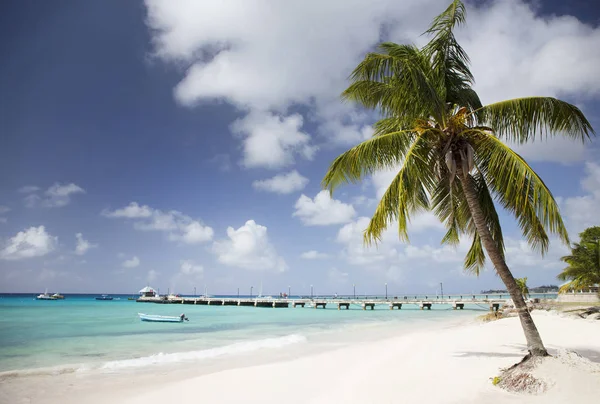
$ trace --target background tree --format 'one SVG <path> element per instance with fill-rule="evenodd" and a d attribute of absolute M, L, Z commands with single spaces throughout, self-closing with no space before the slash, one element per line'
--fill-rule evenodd
<path fill-rule="evenodd" d="M 600 285 L 600 227 L 597 226 L 588 228 L 583 232 L 579 234 L 580 238 L 579 243 L 574 243 L 571 249 L 571 254 L 561 258 L 562 261 L 569 265 L 556 277 L 560 280 L 569 282 L 561 287 L 560 292 L 563 293 L 572 290 L 580 290 L 588 288 L 595 285 Z"/>
<path fill-rule="evenodd" d="M 516 217 L 525 238 L 533 248 L 543 253 L 548 250 L 548 232 L 556 234 L 567 244 L 568 236 L 554 198 L 542 180 L 520 155 L 511 149 L 505 142 L 524 143 L 543 136 L 560 134 L 581 140 L 588 139 L 593 129 L 581 111 L 571 104 L 550 97 L 534 97 L 514 99 L 483 106 L 472 87 L 474 79 L 469 69 L 469 58 L 456 40 L 453 31 L 455 27 L 465 22 L 465 7 L 461 1 L 454 0 L 444 12 L 434 19 L 426 33 L 433 38 L 424 48 L 387 42 L 379 45 L 379 51 L 367 54 L 351 75 L 351 84 L 341 96 L 347 99 L 381 111 L 383 118 L 375 124 L 373 137 L 348 150 L 333 161 L 323 180 L 323 186 L 333 192 L 342 183 L 357 182 L 379 170 L 402 166 L 379 203 L 364 234 L 366 244 L 376 243 L 389 225 L 396 222 L 401 240 L 408 241 L 407 228 L 411 215 L 423 210 L 432 210 L 448 229 L 441 243 L 457 245 L 462 234 L 471 237 L 472 244 L 465 259 L 465 268 L 478 274 L 485 264 L 485 250 L 510 294 L 519 315 L 531 357 L 548 355 L 518 286 L 505 261 L 503 236 L 494 200 Z"/>
<path fill-rule="evenodd" d="M 527 277 L 523 277 L 525 278 L 516 278 L 515 280 L 520 290 L 523 297 L 527 298 L 529 295 L 530 294 L 529 291 L 527 284 Z"/>

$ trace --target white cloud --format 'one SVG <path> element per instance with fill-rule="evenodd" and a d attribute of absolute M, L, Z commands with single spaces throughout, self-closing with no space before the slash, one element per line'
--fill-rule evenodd
<path fill-rule="evenodd" d="M 528 270 L 548 270 L 557 273 L 565 266 L 564 262 L 560 261 L 560 257 L 569 254 L 569 248 L 562 243 L 558 238 L 552 236 L 548 253 L 543 258 L 539 252 L 533 251 L 526 241 L 520 239 L 516 239 L 508 237 L 505 240 L 507 265 L 514 270 L 518 270 L 520 272 L 514 276 L 522 276 L 521 273 Z"/>
<path fill-rule="evenodd" d="M 146 205 L 141 206 L 136 202 L 131 202 L 128 206 L 111 212 L 109 211 L 104 211 L 102 214 L 107 217 L 112 218 L 129 218 L 133 219 L 146 218 L 152 217 L 154 210 Z"/>
<path fill-rule="evenodd" d="M 111 218 L 123 218 L 135 220 L 134 224 L 134 228 L 144 231 L 160 231 L 168 233 L 169 240 L 176 241 L 181 241 L 187 244 L 198 244 L 212 240 L 214 232 L 212 228 L 201 223 L 201 222 L 179 212 L 174 210 L 167 212 L 152 208 L 146 205 L 140 205 L 135 202 L 131 202 L 128 206 L 114 211 L 104 210 L 101 214 L 106 217 Z"/>
<path fill-rule="evenodd" d="M 249 168 L 262 167 L 274 169 L 288 166 L 294 163 L 297 154 L 311 161 L 316 151 L 316 147 L 310 145 L 310 135 L 300 131 L 303 123 L 303 117 L 299 114 L 293 114 L 286 117 L 266 112 L 253 112 L 240 119 L 236 120 L 231 126 L 232 133 L 243 136 L 243 150 L 244 158 L 242 162 L 244 166 Z"/>
<path fill-rule="evenodd" d="M 184 275 L 189 275 L 202 276 L 204 269 L 202 265 L 198 265 L 193 262 L 192 260 L 183 260 L 179 263 L 181 264 L 180 269 L 180 273 Z"/>
<path fill-rule="evenodd" d="M 551 138 L 524 144 L 520 144 L 508 143 L 509 146 L 528 161 L 538 161 L 555 162 L 565 164 L 570 164 L 582 161 L 590 154 L 590 146 L 580 141 L 577 141 L 561 136 Z"/>
<path fill-rule="evenodd" d="M 470 246 L 470 240 L 463 236 L 458 247 L 444 245 L 435 247 L 422 243 L 407 244 L 400 242 L 395 223 L 382 233 L 381 241 L 374 245 L 368 246 L 364 244 L 363 235 L 370 219 L 366 217 L 361 217 L 356 220 L 343 226 L 338 232 L 336 242 L 342 245 L 341 258 L 345 260 L 348 264 L 361 267 L 367 270 L 376 272 L 384 279 L 395 282 L 399 282 L 405 278 L 407 273 L 416 269 L 426 269 L 430 271 L 434 269 L 448 270 L 450 268 L 460 269 L 466 252 Z M 441 240 L 442 234 L 435 231 L 434 236 Z"/>
<path fill-rule="evenodd" d="M 56 278 L 56 277 L 60 276 L 62 277 L 67 276 L 67 272 L 63 271 L 58 271 L 46 268 L 43 268 L 38 277 L 39 281 L 45 281 Z"/>
<path fill-rule="evenodd" d="M 325 253 L 321 253 L 315 250 L 311 250 L 301 254 L 301 258 L 310 260 L 323 259 L 329 258 L 329 255 Z"/>
<path fill-rule="evenodd" d="M 18 192 L 21 193 L 30 193 L 35 192 L 40 190 L 40 188 L 36 186 L 27 185 L 29 186 L 24 186 L 18 189 Z"/>
<path fill-rule="evenodd" d="M 74 194 L 85 193 L 85 191 L 80 187 L 72 183 L 66 185 L 62 185 L 58 183 L 56 183 L 49 188 L 45 193 L 47 197 L 42 203 L 43 206 L 50 207 L 60 207 L 65 206 L 70 203 L 70 196 Z"/>
<path fill-rule="evenodd" d="M 147 276 L 147 281 L 148 283 L 152 282 L 158 278 L 159 272 L 155 270 L 149 270 Z"/>
<path fill-rule="evenodd" d="M 73 183 L 63 185 L 59 183 L 55 183 L 44 192 L 44 196 L 41 196 L 35 193 L 39 188 L 31 186 L 27 186 L 20 189 L 19 192 L 30 194 L 24 198 L 26 207 L 32 208 L 39 205 L 43 207 L 52 208 L 63 207 L 67 205 L 71 202 L 71 196 L 80 193 L 85 193 L 84 189 Z"/>
<path fill-rule="evenodd" d="M 139 266 L 140 265 L 140 261 L 138 257 L 136 256 L 135 256 L 130 259 L 126 260 L 122 263 L 122 266 L 125 268 L 134 268 Z"/>
<path fill-rule="evenodd" d="M 249 3 L 242 0 L 209 5 L 202 2 L 178 2 L 147 0 L 148 24 L 152 31 L 158 56 L 168 61 L 188 61 L 194 63 L 176 89 L 175 96 L 179 102 L 189 105 L 201 100 L 224 99 L 241 107 L 275 108 L 296 103 L 308 103 L 314 97 L 337 97 L 346 80 L 347 74 L 358 58 L 379 39 L 380 28 L 378 23 L 400 17 L 402 23 L 414 21 L 407 12 L 403 19 L 401 11 L 411 10 L 418 1 L 395 2 L 390 0 L 365 3 L 359 0 L 329 1 L 319 5 L 316 13 L 314 3 L 298 1 L 272 3 L 266 2 Z"/>
<path fill-rule="evenodd" d="M 47 233 L 43 225 L 38 227 L 31 227 L 23 231 L 19 232 L 12 238 L 8 239 L 0 253 L 0 258 L 7 260 L 18 260 L 28 258 L 43 256 L 53 251 L 56 246 L 58 238 Z"/>
<path fill-rule="evenodd" d="M 385 231 L 381 241 L 377 246 L 367 247 L 364 245 L 363 234 L 369 222 L 369 218 L 365 217 L 361 217 L 356 220 L 343 226 L 338 232 L 336 239 L 337 242 L 343 245 L 342 256 L 347 262 L 353 265 L 378 266 L 382 263 L 391 262 L 398 263 L 400 259 L 400 250 L 401 246 L 396 233 L 396 229 L 392 227 Z"/>
<path fill-rule="evenodd" d="M 76 236 L 76 243 L 75 254 L 80 255 L 84 255 L 88 250 L 92 248 L 95 248 L 99 245 L 90 243 L 89 241 L 84 239 L 82 233 L 77 233 Z"/>
<path fill-rule="evenodd" d="M 345 115 L 346 122 L 336 117 L 343 112 L 336 109 L 331 119 L 324 119 L 324 121 L 319 127 L 319 134 L 330 142 L 337 145 L 354 145 L 373 137 L 374 130 L 372 126 L 364 123 L 372 120 L 369 115 L 363 114 L 358 114 L 347 107 L 348 111 Z M 321 111 L 321 115 L 325 115 L 324 111 Z"/>
<path fill-rule="evenodd" d="M 348 282 L 349 274 L 346 272 L 341 271 L 335 267 L 330 269 L 327 273 L 327 275 L 331 283 L 336 284 L 343 284 Z"/>
<path fill-rule="evenodd" d="M 25 206 L 28 208 L 32 208 L 38 205 L 38 202 L 42 199 L 36 194 L 32 194 L 34 193 L 27 195 L 24 199 Z"/>
<path fill-rule="evenodd" d="M 313 199 L 302 194 L 295 205 L 295 211 L 292 215 L 299 217 L 306 226 L 321 226 L 346 223 L 352 220 L 356 213 L 352 205 L 346 204 L 336 199 L 332 199 L 328 191 L 324 190 L 318 193 Z"/>
<path fill-rule="evenodd" d="M 288 173 L 280 174 L 268 179 L 254 181 L 252 185 L 255 189 L 282 194 L 289 194 L 304 189 L 309 182 L 308 178 L 301 175 L 295 170 L 293 170 Z"/>
<path fill-rule="evenodd" d="M 282 272 L 286 270 L 287 266 L 283 258 L 278 255 L 274 246 L 270 243 L 267 233 L 267 227 L 258 224 L 253 220 L 248 220 L 244 225 L 237 229 L 230 227 L 227 228 L 227 233 L 228 239 L 215 241 L 213 245 L 213 251 L 217 256 L 219 262 L 231 266 L 254 270 L 268 270 Z"/>
<path fill-rule="evenodd" d="M 587 227 L 600 225 L 598 213 L 598 208 L 600 205 L 600 165 L 592 162 L 587 162 L 585 166 L 585 175 L 581 181 L 581 187 L 587 194 L 580 196 L 564 198 L 560 204 L 565 217 L 565 221 L 572 238 L 577 233 L 581 232 Z"/>
<path fill-rule="evenodd" d="M 3 214 L 8 212 L 12 209 L 8 207 L 3 205 L 0 205 L 0 214 Z"/>
<path fill-rule="evenodd" d="M 340 104 L 338 95 L 348 84 L 347 75 L 373 46 L 381 40 L 381 32 L 388 33 L 387 39 L 403 43 L 415 42 L 422 45 L 429 38 L 420 35 L 428 26 L 432 18 L 447 6 L 448 0 L 377 0 L 366 2 L 359 0 L 331 0 L 319 5 L 305 1 L 267 2 L 227 1 L 216 5 L 210 2 L 146 0 L 148 14 L 147 23 L 151 31 L 157 56 L 168 62 L 191 64 L 175 91 L 175 97 L 181 104 L 189 106 L 201 101 L 223 100 L 245 111 L 285 111 L 290 105 L 301 105 L 309 108 L 307 116 L 318 124 L 318 133 L 332 143 L 352 144 L 365 137 L 364 128 L 373 121 Z M 477 8 L 468 2 L 467 25 L 457 31 L 457 36 L 471 57 L 478 90 L 484 102 L 534 95 L 585 97 L 597 96 L 600 92 L 600 79 L 596 73 L 600 61 L 600 28 L 587 25 L 570 16 L 538 16 L 528 0 L 493 1 Z M 536 154 L 531 150 L 522 150 L 527 157 L 558 161 L 576 161 L 582 158 L 582 147 L 576 143 L 562 144 L 549 143 L 546 147 L 550 153 Z"/>

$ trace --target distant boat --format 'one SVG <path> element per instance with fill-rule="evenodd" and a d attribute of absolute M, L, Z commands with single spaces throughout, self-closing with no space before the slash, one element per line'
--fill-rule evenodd
<path fill-rule="evenodd" d="M 94 298 L 97 300 L 113 300 L 113 297 L 111 297 L 107 295 L 103 295 L 99 297 Z"/>
<path fill-rule="evenodd" d="M 45 292 L 46 293 L 41 294 L 36 297 L 36 300 L 57 300 L 57 298 L 53 296 L 48 293 L 47 288 Z"/>
<path fill-rule="evenodd" d="M 65 296 L 58 293 L 54 293 L 52 296 L 53 298 L 61 300 L 59 299 L 65 299 Z"/>
<path fill-rule="evenodd" d="M 138 313 L 139 318 L 140 317 L 141 321 L 152 322 L 178 322 L 189 321 L 187 317 L 186 318 L 184 313 L 179 316 L 167 316 L 155 315 L 151 315 L 140 313 Z"/>
<path fill-rule="evenodd" d="M 258 296 L 257 295 L 256 300 L 260 299 L 262 300 L 266 300 L 273 299 L 273 296 L 263 296 L 262 293 L 262 282 L 261 280 L 260 286 L 260 290 Z"/>

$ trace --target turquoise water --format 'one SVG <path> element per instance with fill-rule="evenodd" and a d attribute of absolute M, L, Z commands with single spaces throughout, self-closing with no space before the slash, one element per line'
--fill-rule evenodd
<path fill-rule="evenodd" d="M 430 311 L 421 311 L 415 305 L 392 311 L 383 306 L 371 311 L 364 311 L 357 307 L 350 310 L 298 308 L 263 308 L 228 306 L 162 305 L 129 301 L 126 296 L 120 296 L 120 300 L 96 301 L 95 296 L 67 295 L 65 300 L 53 301 L 38 301 L 31 295 L 0 295 L 0 372 L 46 368 L 84 369 L 89 368 L 112 369 L 132 368 L 150 363 L 171 363 L 243 353 L 261 349 L 278 348 L 305 342 L 319 334 L 344 331 L 360 325 L 390 324 L 416 327 L 420 324 L 451 317 L 474 316 L 473 310 L 454 311 L 445 306 L 436 306 Z M 150 314 L 173 315 L 185 314 L 191 321 L 176 324 L 140 322 L 137 312 Z"/>

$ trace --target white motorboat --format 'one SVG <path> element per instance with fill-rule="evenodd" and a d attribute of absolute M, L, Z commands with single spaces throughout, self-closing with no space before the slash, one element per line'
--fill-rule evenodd
<path fill-rule="evenodd" d="M 179 323 L 184 321 L 189 321 L 185 314 L 182 314 L 178 316 L 171 316 L 151 315 L 142 313 L 138 313 L 138 315 L 142 321 L 151 322 L 174 322 Z"/>
<path fill-rule="evenodd" d="M 36 300 L 58 300 L 58 298 L 48 293 L 47 288 L 45 292 L 46 293 L 41 294 L 36 297 Z"/>

